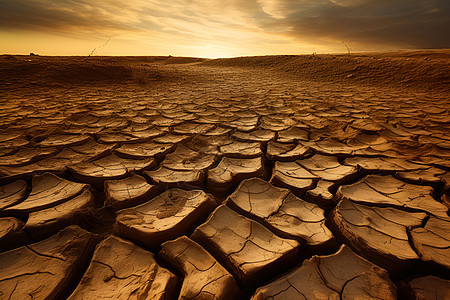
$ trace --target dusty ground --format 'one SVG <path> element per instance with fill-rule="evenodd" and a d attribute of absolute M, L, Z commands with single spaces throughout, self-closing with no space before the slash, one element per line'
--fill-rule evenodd
<path fill-rule="evenodd" d="M 252 298 L 374 298 L 390 299 L 412 297 L 449 298 L 450 241 L 448 237 L 450 192 L 450 123 L 449 108 L 450 50 L 431 50 L 341 55 L 271 56 L 209 60 L 205 59 L 169 57 L 90 57 L 0 56 L 0 251 L 0 297 L 13 299 L 70 297 L 83 299 L 103 297 L 191 298 L 214 295 L 221 299 Z"/>

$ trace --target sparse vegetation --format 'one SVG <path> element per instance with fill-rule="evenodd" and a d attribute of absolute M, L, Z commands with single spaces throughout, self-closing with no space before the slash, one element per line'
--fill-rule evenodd
<path fill-rule="evenodd" d="M 94 48 L 90 53 L 88 56 L 89 57 L 93 56 L 96 50 L 103 47 L 107 45 L 111 39 L 111 35 L 106 42 L 104 44 Z"/>
<path fill-rule="evenodd" d="M 341 43 L 346 47 L 348 55 L 349 56 L 351 56 L 350 47 L 349 49 L 348 45 L 344 42 Z"/>

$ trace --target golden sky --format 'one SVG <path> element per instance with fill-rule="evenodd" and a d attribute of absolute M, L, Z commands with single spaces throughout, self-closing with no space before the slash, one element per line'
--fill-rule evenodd
<path fill-rule="evenodd" d="M 450 0 L 444 0 L 151 0 L 0 0 L 0 53 L 25 54 L 32 52 L 43 55 L 87 55 L 95 49 L 94 55 L 162 55 L 207 57 L 227 57 L 251 55 L 347 52 L 344 43 L 353 51 L 366 51 L 425 48 L 450 48 Z"/>

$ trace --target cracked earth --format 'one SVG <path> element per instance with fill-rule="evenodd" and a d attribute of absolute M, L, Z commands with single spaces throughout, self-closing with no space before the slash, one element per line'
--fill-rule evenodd
<path fill-rule="evenodd" d="M 2 56 L 0 139 L 0 299 L 395 299 L 450 299 L 450 124 L 448 90 L 418 87 L 380 85 L 348 76 L 339 81 L 322 81 L 264 67 L 243 67 L 238 61 L 162 58 L 136 62 L 125 58 L 52 58 Z"/>

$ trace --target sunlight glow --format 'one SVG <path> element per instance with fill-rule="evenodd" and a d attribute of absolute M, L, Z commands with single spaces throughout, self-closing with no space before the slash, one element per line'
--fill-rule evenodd
<path fill-rule="evenodd" d="M 347 43 L 354 51 L 381 50 L 408 48 L 437 48 L 450 46 L 450 36 L 445 0 L 437 0 L 432 3 L 426 0 L 393 2 L 360 0 L 337 0 L 323 1 L 309 0 L 295 1 L 261 0 L 254 1 L 234 0 L 225 2 L 217 0 L 130 0 L 126 2 L 114 0 L 105 0 L 92 2 L 40 0 L 11 0 L 2 4 L 0 12 L 0 53 L 23 54 L 34 52 L 43 55 L 87 55 L 111 37 L 107 45 L 96 50 L 95 55 L 166 55 L 206 57 L 210 58 L 254 55 L 346 52 L 341 42 Z"/>

